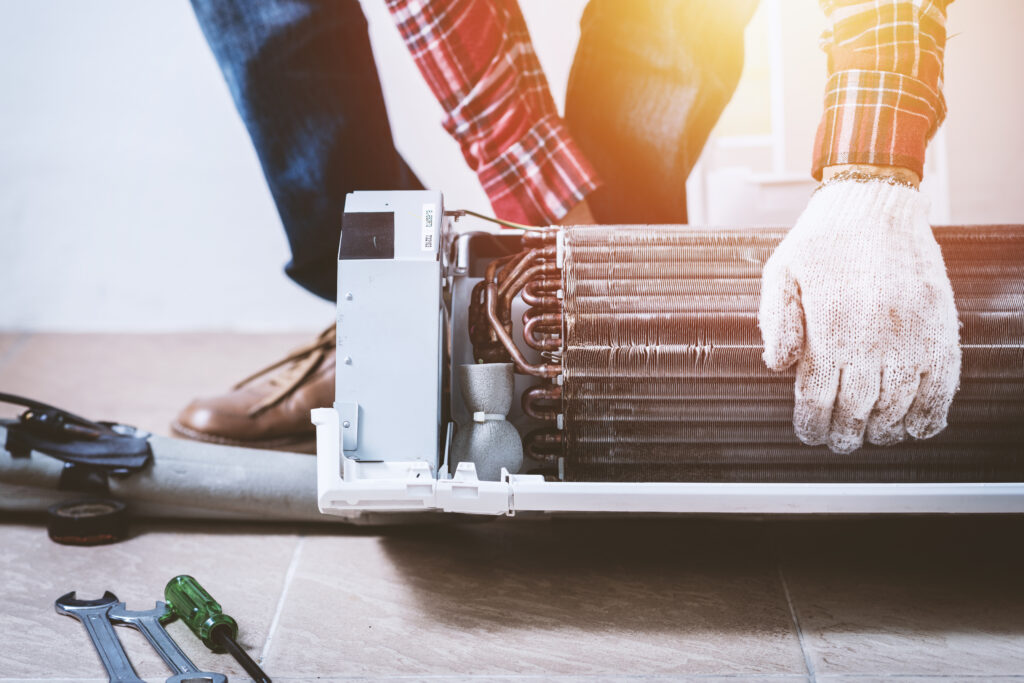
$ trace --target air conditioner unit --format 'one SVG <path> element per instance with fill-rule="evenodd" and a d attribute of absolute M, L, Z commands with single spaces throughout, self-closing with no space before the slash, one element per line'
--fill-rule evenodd
<path fill-rule="evenodd" d="M 525 232 L 456 231 L 457 212 L 446 212 L 441 192 L 353 192 L 346 201 L 338 265 L 336 398 L 333 406 L 316 409 L 318 504 L 323 513 L 350 516 L 355 512 L 436 511 L 481 515 L 536 513 L 1021 513 L 1024 505 L 1024 226 L 936 227 L 962 320 L 963 374 L 947 430 L 933 439 L 887 447 L 867 446 L 845 456 L 801 444 L 791 431 L 793 376 L 764 368 L 756 319 L 762 266 L 786 230 L 773 228 L 708 228 L 662 225 L 564 227 Z"/>

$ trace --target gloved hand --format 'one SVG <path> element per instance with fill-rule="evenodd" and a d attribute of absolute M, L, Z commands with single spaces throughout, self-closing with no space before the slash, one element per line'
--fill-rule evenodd
<path fill-rule="evenodd" d="M 848 453 L 862 446 L 865 435 L 870 443 L 888 445 L 904 440 L 907 434 L 919 439 L 929 438 L 946 428 L 948 410 L 958 385 L 960 369 L 959 326 L 952 289 L 938 245 L 927 222 L 927 201 L 914 189 L 878 181 L 838 180 L 821 188 L 763 268 L 759 321 L 765 348 L 763 358 L 769 369 L 783 370 L 797 363 L 793 424 L 799 440 L 810 445 L 826 444 L 836 453 Z"/>

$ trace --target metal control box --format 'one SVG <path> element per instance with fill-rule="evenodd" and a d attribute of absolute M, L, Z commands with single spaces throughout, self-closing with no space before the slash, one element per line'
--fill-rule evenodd
<path fill-rule="evenodd" d="M 441 192 L 422 191 L 414 192 L 360 192 L 347 195 L 342 225 L 337 278 L 337 360 L 335 408 L 338 414 L 341 443 L 345 456 L 357 461 L 425 461 L 436 470 L 441 418 L 441 336 L 442 280 L 438 246 L 441 241 L 444 210 Z"/>

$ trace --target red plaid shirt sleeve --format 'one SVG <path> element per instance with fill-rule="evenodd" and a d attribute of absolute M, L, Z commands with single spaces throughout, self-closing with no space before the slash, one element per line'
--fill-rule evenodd
<path fill-rule="evenodd" d="M 814 177 L 820 180 L 823 167 L 844 164 L 868 164 L 906 167 L 922 176 L 926 145 L 946 115 L 946 107 L 942 92 L 943 60 L 946 36 L 946 6 L 950 0 L 820 0 L 829 22 L 821 43 L 828 56 L 829 70 L 824 113 L 817 132 L 812 170 Z"/>
<path fill-rule="evenodd" d="M 516 0 L 387 0 L 387 5 L 420 71 L 445 111 L 443 126 L 459 143 L 468 165 L 476 172 L 496 214 L 504 219 L 531 224 L 547 224 L 557 221 L 599 184 L 594 170 L 574 142 L 556 108 Z"/>

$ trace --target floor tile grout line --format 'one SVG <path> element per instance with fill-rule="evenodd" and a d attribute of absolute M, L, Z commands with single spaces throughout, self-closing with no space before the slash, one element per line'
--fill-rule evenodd
<path fill-rule="evenodd" d="M 18 333 L 15 340 L 7 350 L 0 354 L 0 369 L 3 369 L 6 365 L 27 343 L 34 335 L 30 332 Z"/>
<path fill-rule="evenodd" d="M 261 664 L 265 663 L 268 656 L 272 642 L 279 624 L 280 619 L 293 578 L 297 568 L 302 549 L 306 541 L 306 536 L 300 536 L 292 555 L 292 557 L 285 575 L 282 589 L 265 641 L 264 646 L 261 651 L 260 660 Z"/>
<path fill-rule="evenodd" d="M 810 683 L 816 683 L 816 675 L 813 663 L 807 649 L 803 632 L 799 619 L 783 569 L 781 560 L 775 550 L 775 561 L 777 572 L 792 621 L 797 632 L 799 646 L 803 657 Z"/>

